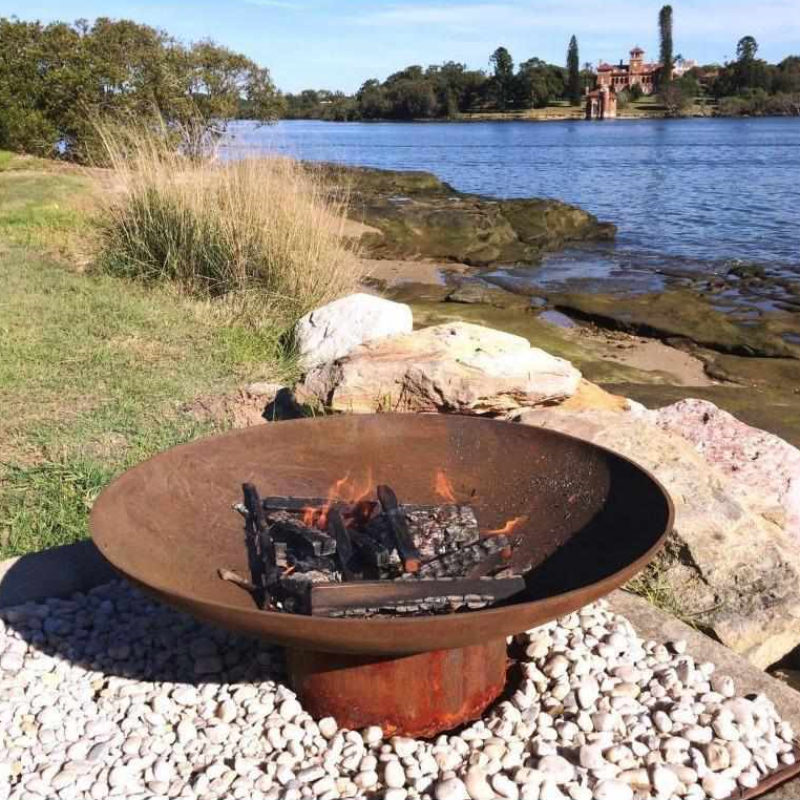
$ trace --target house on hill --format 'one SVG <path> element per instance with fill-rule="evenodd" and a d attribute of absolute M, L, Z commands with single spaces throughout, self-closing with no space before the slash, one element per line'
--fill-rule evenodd
<path fill-rule="evenodd" d="M 608 86 L 618 93 L 634 85 L 639 85 L 645 95 L 652 94 L 655 90 L 658 74 L 661 68 L 660 63 L 644 61 L 645 51 L 637 46 L 630 51 L 629 64 L 624 64 L 621 59 L 619 65 L 613 65 L 603 62 L 597 67 L 597 88 Z"/>
<path fill-rule="evenodd" d="M 629 64 L 624 64 L 622 60 L 615 66 L 601 61 L 596 72 L 596 86 L 593 91 L 587 92 L 586 119 L 607 119 L 616 117 L 617 105 L 617 94 L 637 84 L 641 89 L 643 94 L 650 95 L 655 91 L 658 77 L 661 67 L 660 63 L 644 61 L 645 51 L 636 45 L 629 53 Z"/>

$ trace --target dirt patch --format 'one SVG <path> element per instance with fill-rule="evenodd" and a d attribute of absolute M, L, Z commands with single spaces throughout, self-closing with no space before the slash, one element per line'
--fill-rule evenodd
<path fill-rule="evenodd" d="M 180 408 L 181 412 L 191 415 L 200 422 L 210 422 L 234 429 L 246 428 L 265 423 L 267 420 L 264 415 L 266 408 L 274 400 L 282 385 L 267 383 L 255 383 L 241 388 L 233 393 L 222 395 L 201 395 Z"/>
<path fill-rule="evenodd" d="M 610 332 L 587 328 L 579 328 L 579 335 L 602 339 L 609 349 L 602 357 L 606 360 L 612 361 L 644 371 L 656 371 L 668 374 L 675 384 L 681 386 L 711 386 L 717 383 L 706 374 L 703 362 L 697 357 L 656 340 L 623 333 Z"/>

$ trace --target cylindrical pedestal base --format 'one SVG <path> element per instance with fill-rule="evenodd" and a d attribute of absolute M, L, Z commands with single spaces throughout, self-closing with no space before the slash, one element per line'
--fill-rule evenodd
<path fill-rule="evenodd" d="M 431 651 L 407 656 L 388 657 L 287 650 L 287 664 L 291 680 L 307 711 L 316 717 L 333 716 L 340 726 L 357 730 L 372 725 L 380 726 L 386 735 L 400 734 L 415 737 L 430 737 L 479 717 L 486 707 L 502 693 L 506 681 L 507 661 L 505 638 L 458 649 Z"/>

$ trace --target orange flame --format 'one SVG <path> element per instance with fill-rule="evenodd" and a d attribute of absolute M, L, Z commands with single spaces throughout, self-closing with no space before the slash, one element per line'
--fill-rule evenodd
<path fill-rule="evenodd" d="M 435 490 L 438 496 L 443 500 L 451 503 L 455 502 L 455 495 L 453 486 L 449 479 L 442 470 L 437 470 L 435 481 Z"/>
<path fill-rule="evenodd" d="M 323 529 L 327 527 L 327 514 L 332 504 L 337 501 L 352 503 L 357 503 L 367 498 L 373 487 L 372 473 L 370 469 L 367 474 L 360 479 L 351 479 L 349 472 L 342 478 L 334 482 L 328 491 L 326 502 L 320 507 L 308 507 L 303 509 L 303 524 Z"/>
<path fill-rule="evenodd" d="M 507 521 L 503 527 L 496 529 L 484 531 L 484 535 L 506 535 L 511 533 L 520 525 L 527 521 L 528 517 L 526 516 L 520 516 Z"/>

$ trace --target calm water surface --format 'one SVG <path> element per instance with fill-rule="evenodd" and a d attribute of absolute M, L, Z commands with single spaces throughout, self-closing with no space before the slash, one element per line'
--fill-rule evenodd
<path fill-rule="evenodd" d="M 611 272 L 652 274 L 660 265 L 712 272 L 733 259 L 768 264 L 771 272 L 800 277 L 800 118 L 742 120 L 712 119 L 634 121 L 518 123 L 332 123 L 297 120 L 263 128 L 242 122 L 234 124 L 228 150 L 231 155 L 260 150 L 277 151 L 301 158 L 394 169 L 419 169 L 431 171 L 460 190 L 501 197 L 547 196 L 574 203 L 620 226 L 616 246 L 597 250 L 593 255 L 569 253 L 551 260 L 552 269 L 570 276 L 603 278 Z"/>

